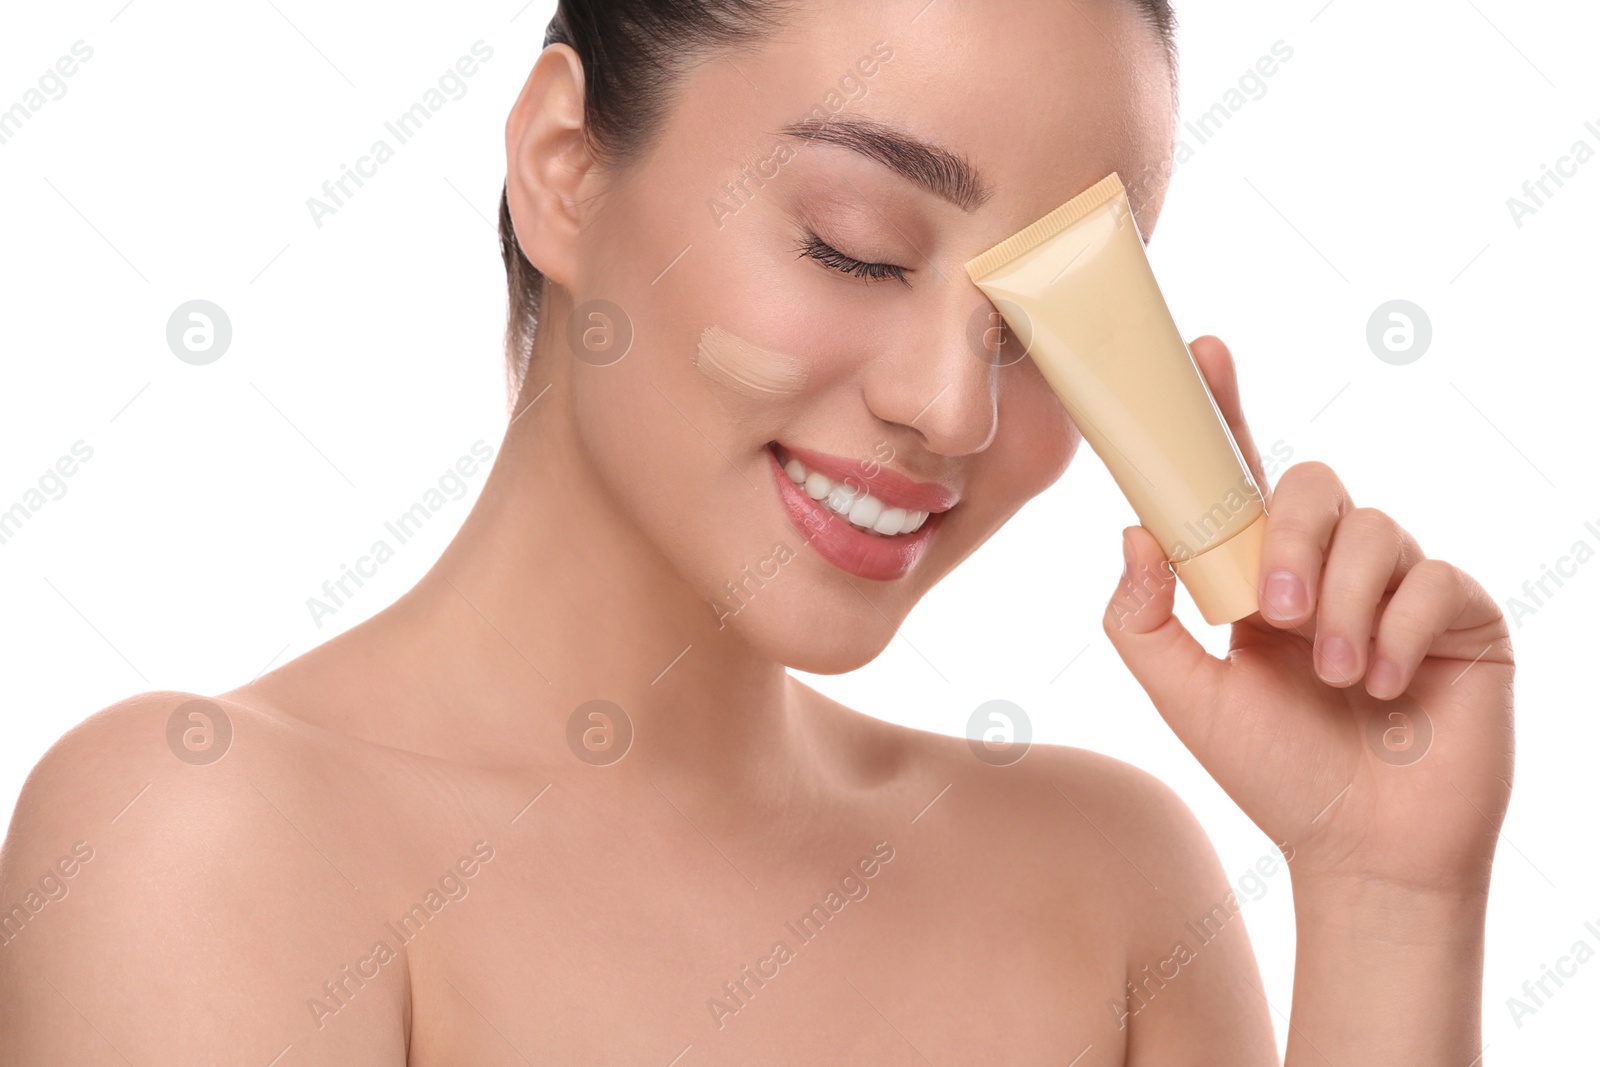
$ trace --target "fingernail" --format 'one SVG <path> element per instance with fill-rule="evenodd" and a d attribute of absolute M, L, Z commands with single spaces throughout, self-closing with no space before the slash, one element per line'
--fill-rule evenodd
<path fill-rule="evenodd" d="M 1305 584 L 1293 571 L 1273 571 L 1267 578 L 1263 590 L 1267 616 L 1283 620 L 1295 618 L 1304 613 L 1307 606 L 1307 596 Z"/>
<path fill-rule="evenodd" d="M 1123 575 L 1123 582 L 1131 582 L 1133 565 L 1133 552 L 1127 528 L 1122 532 L 1122 548 L 1125 564 Z"/>
<path fill-rule="evenodd" d="M 1326 676 L 1330 682 L 1341 683 L 1349 682 L 1352 678 L 1357 666 L 1355 650 L 1349 641 L 1339 636 L 1330 636 L 1322 643 L 1321 654 Z"/>
<path fill-rule="evenodd" d="M 1370 694 L 1379 699 L 1387 700 L 1398 696 L 1401 691 L 1399 666 L 1387 659 L 1380 658 L 1369 670 L 1367 676 L 1367 688 Z"/>

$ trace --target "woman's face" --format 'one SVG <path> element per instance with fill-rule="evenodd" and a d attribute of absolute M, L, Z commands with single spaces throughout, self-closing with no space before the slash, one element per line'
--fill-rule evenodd
<path fill-rule="evenodd" d="M 1170 79 L 1160 40 L 1125 0 L 1016 0 L 979 6 L 943 0 L 872 4 L 841 0 L 812 4 L 801 21 L 749 50 L 692 69 L 650 155 L 606 180 L 574 253 L 573 307 L 604 300 L 616 309 L 583 323 L 633 330 L 631 350 L 606 367 L 572 358 L 565 321 L 542 323 L 536 360 L 572 359 L 572 416 L 589 474 L 706 603 L 707 616 L 770 658 L 815 674 L 848 671 L 876 657 L 920 597 L 1065 469 L 1081 437 L 1030 359 L 1000 367 L 983 343 L 997 317 L 963 264 L 1115 169 L 1127 177 L 1161 171 L 1173 138 Z M 894 504 L 932 513 L 920 530 L 887 538 L 862 531 L 792 482 L 779 464 L 800 455 L 805 469 L 844 486 L 843 508 L 860 523 L 883 524 Z M 1158 182 L 1135 197 L 1141 227 L 1149 234 L 1163 192 Z M 957 203 L 884 162 L 895 155 L 948 186 Z M 934 147 L 892 149 L 870 135 L 886 128 Z M 780 132 L 832 119 L 815 139 Z M 937 487 L 918 496 L 893 477 Z M 901 268 L 842 271 L 852 261 Z"/>

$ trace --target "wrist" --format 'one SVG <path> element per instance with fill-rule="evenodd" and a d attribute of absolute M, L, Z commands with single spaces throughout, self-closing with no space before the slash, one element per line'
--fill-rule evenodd
<path fill-rule="evenodd" d="M 1416 886 L 1357 875 L 1320 875 L 1291 878 L 1297 928 L 1303 936 L 1336 930 L 1341 940 L 1399 947 L 1448 944 L 1467 945 L 1483 942 L 1489 888 L 1486 881 L 1470 880 L 1455 886 Z"/>
<path fill-rule="evenodd" d="M 1360 1062 L 1372 1066 L 1481 1062 L 1481 1011 L 1487 887 L 1472 879 L 1458 888 L 1409 886 L 1386 880 L 1359 877 L 1303 877 L 1292 880 L 1297 929 L 1293 1010 L 1286 1062 L 1290 1067 Z M 1414 1000 L 1421 989 L 1429 990 L 1431 1009 L 1421 1017 L 1395 1008 Z"/>

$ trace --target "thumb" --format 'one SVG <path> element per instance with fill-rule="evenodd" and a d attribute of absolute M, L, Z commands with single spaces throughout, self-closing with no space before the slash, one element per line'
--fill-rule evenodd
<path fill-rule="evenodd" d="M 1103 627 L 1115 650 L 1166 721 L 1185 743 L 1206 723 L 1226 664 L 1209 654 L 1172 613 L 1177 579 L 1156 538 L 1140 524 L 1123 529 L 1124 573 L 1103 617 Z"/>

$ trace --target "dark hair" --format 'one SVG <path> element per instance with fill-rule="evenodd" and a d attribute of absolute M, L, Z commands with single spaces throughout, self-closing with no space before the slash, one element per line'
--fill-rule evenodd
<path fill-rule="evenodd" d="M 543 44 L 564 43 L 574 50 L 583 64 L 585 138 L 592 155 L 604 166 L 620 168 L 649 151 L 682 72 L 706 51 L 754 44 L 781 27 L 789 9 L 802 6 L 805 0 L 561 0 L 547 30 Z M 512 404 L 528 372 L 543 290 L 543 275 L 523 254 L 514 231 L 504 185 L 499 213 L 500 247 L 507 274 L 509 301 L 505 339 L 509 390 Z M 1170 0 L 1133 0 L 1158 35 L 1175 74 L 1176 67 L 1176 19 Z"/>

